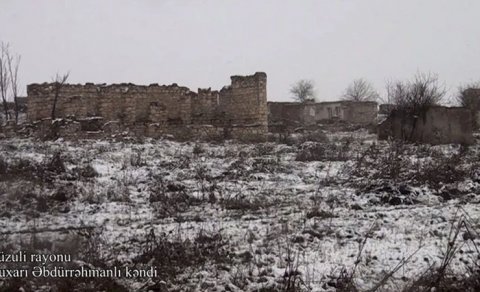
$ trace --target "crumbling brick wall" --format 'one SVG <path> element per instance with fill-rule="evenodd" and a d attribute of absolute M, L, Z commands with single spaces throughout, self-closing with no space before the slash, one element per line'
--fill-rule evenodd
<path fill-rule="evenodd" d="M 256 137 L 266 135 L 268 131 L 268 120 L 267 97 L 266 85 L 267 79 L 266 73 L 257 73 L 251 76 L 231 76 L 231 85 L 223 88 L 220 92 L 220 108 L 224 111 L 226 135 L 233 138 L 241 137 L 245 140 L 256 140 Z"/>
<path fill-rule="evenodd" d="M 472 125 L 474 130 L 476 130 L 480 129 L 480 88 L 469 88 L 465 90 L 464 90 L 462 94 L 463 99 L 462 106 L 470 110 L 472 118 Z"/>
<path fill-rule="evenodd" d="M 267 104 L 266 87 L 267 77 L 265 73 L 258 72 L 250 76 L 231 76 L 231 84 L 218 91 L 207 89 L 199 89 L 197 93 L 176 84 L 164 85 L 153 84 L 146 86 L 127 84 L 97 85 L 92 83 L 81 85 L 64 84 L 61 88 L 56 108 L 56 118 L 63 118 L 83 119 L 91 117 L 102 117 L 105 122 L 116 121 L 122 129 L 129 129 L 136 133 L 143 133 L 149 136 L 168 134 L 183 136 L 187 133 L 203 133 L 226 133 L 233 138 L 248 140 L 265 138 L 267 133 Z M 50 83 L 32 84 L 27 86 L 28 102 L 28 120 L 32 122 L 50 118 L 54 99 L 54 86 Z M 198 130 L 201 125 L 209 126 L 202 130 Z M 220 129 L 211 129 L 212 126 Z"/>
<path fill-rule="evenodd" d="M 377 117 L 378 113 L 378 105 L 376 102 L 368 101 L 362 101 L 358 102 L 354 101 L 343 101 L 344 113 L 344 120 L 345 120 L 351 123 L 358 124 L 368 125 L 373 123 Z"/>
<path fill-rule="evenodd" d="M 303 125 L 303 120 L 302 118 L 304 110 L 304 104 L 297 102 L 268 102 L 268 111 L 269 127 L 272 132 L 280 132 L 286 128 L 284 127 L 298 127 Z"/>

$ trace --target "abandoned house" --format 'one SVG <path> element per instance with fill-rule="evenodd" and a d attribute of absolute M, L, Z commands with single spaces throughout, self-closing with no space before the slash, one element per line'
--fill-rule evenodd
<path fill-rule="evenodd" d="M 147 86 L 128 84 L 101 85 L 90 83 L 83 85 L 65 84 L 60 88 L 55 113 L 56 118 L 70 119 L 74 121 L 64 130 L 65 134 L 97 131 L 109 134 L 127 131 L 136 135 L 155 137 L 170 135 L 180 139 L 197 138 L 219 139 L 232 138 L 243 140 L 264 140 L 267 133 L 267 94 L 266 90 L 267 76 L 262 71 L 249 76 L 231 76 L 231 85 L 223 87 L 220 91 L 199 88 L 197 93 L 176 84 L 166 85 L 151 84 Z M 27 109 L 28 122 L 50 124 L 55 94 L 53 83 L 27 85 L 28 102 Z"/>
<path fill-rule="evenodd" d="M 375 122 L 377 115 L 377 102 L 371 102 L 337 101 L 331 102 L 309 102 L 305 103 L 293 102 L 268 102 L 269 123 L 273 125 L 298 126 L 305 126 L 314 125 L 318 123 L 329 121 L 343 121 L 354 124 L 368 125 Z"/>
<path fill-rule="evenodd" d="M 471 115 L 469 110 L 461 107 L 432 106 L 426 110 L 423 114 L 413 115 L 404 110 L 398 109 L 392 110 L 390 114 L 384 121 L 379 124 L 378 129 L 379 139 L 387 139 L 389 138 L 413 142 L 434 144 L 447 144 L 451 143 L 468 144 L 473 144 Z"/>

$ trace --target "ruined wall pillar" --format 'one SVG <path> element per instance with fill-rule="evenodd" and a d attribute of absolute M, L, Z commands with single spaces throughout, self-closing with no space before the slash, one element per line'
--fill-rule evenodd
<path fill-rule="evenodd" d="M 263 140 L 267 137 L 268 127 L 267 87 L 267 75 L 262 72 L 258 72 L 253 75 L 247 76 L 231 76 L 231 85 L 223 88 L 220 92 L 220 105 L 225 113 L 225 126 L 232 138 L 243 140 Z"/>

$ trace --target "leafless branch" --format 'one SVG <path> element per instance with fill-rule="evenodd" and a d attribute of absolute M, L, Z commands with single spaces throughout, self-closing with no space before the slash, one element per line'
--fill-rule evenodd
<path fill-rule="evenodd" d="M 0 97 L 1 97 L 4 110 L 5 117 L 8 121 L 9 118 L 8 111 L 7 96 L 9 88 L 10 83 L 9 82 L 9 76 L 7 67 L 9 55 L 8 54 L 8 44 L 2 42 L 1 44 L 0 42 Z"/>
<path fill-rule="evenodd" d="M 389 103 L 393 104 L 398 108 L 402 109 L 415 114 L 426 111 L 431 106 L 440 104 L 443 100 L 446 93 L 445 85 L 439 84 L 438 76 L 433 74 L 417 73 L 412 81 L 404 81 L 389 82 L 386 87 L 387 91 L 387 99 Z"/>
<path fill-rule="evenodd" d="M 16 57 L 11 56 L 10 52 L 8 49 L 6 52 L 8 67 L 8 71 L 10 82 L 11 90 L 13 98 L 14 104 L 15 119 L 15 123 L 18 124 L 19 107 L 18 104 L 18 71 L 21 58 L 20 54 L 15 56 Z"/>
<path fill-rule="evenodd" d="M 291 87 L 290 92 L 293 96 L 293 99 L 298 100 L 296 101 L 302 102 L 315 101 L 315 90 L 313 81 L 309 80 L 300 80 L 297 82 Z"/>
<path fill-rule="evenodd" d="M 379 99 L 379 95 L 371 83 L 364 79 L 355 79 L 347 88 L 343 96 L 343 100 L 360 101 L 375 101 Z"/>
<path fill-rule="evenodd" d="M 52 109 L 51 117 L 52 121 L 55 120 L 56 116 L 56 108 L 61 89 L 68 79 L 69 75 L 69 72 L 65 73 L 66 74 L 61 75 L 57 73 L 54 80 L 53 79 L 53 83 L 54 89 L 53 87 L 54 99 Z"/>

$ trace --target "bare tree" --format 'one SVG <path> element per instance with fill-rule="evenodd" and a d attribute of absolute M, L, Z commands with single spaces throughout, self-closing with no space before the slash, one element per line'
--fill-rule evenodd
<path fill-rule="evenodd" d="M 425 120 L 427 111 L 433 106 L 441 103 L 442 102 L 446 92 L 444 85 L 440 85 L 437 76 L 432 74 L 417 73 L 413 79 L 414 80 L 404 82 L 400 81 L 387 83 L 387 100 L 394 105 L 394 109 L 400 114 L 402 121 L 402 125 L 410 125 L 406 128 L 402 128 L 402 136 L 408 140 L 412 140 L 420 118 Z"/>
<path fill-rule="evenodd" d="M 18 102 L 18 71 L 21 58 L 22 57 L 19 55 L 11 56 L 8 48 L 6 54 L 7 58 L 9 79 L 10 79 L 10 85 L 14 103 L 15 123 L 16 124 L 18 124 L 19 107 Z"/>
<path fill-rule="evenodd" d="M 359 78 L 355 80 L 347 87 L 343 96 L 343 100 L 358 101 L 375 101 L 379 99 L 379 95 L 371 83 L 364 79 Z"/>
<path fill-rule="evenodd" d="M 8 107 L 7 98 L 9 87 L 9 76 L 7 67 L 8 61 L 8 52 L 7 54 L 8 48 L 8 44 L 6 44 L 2 42 L 0 45 L 0 96 L 2 100 L 3 107 L 5 116 L 5 119 L 9 120 Z"/>
<path fill-rule="evenodd" d="M 480 82 L 475 82 L 477 83 L 472 83 L 459 87 L 458 95 L 456 96 L 457 102 L 460 106 L 464 107 L 470 110 L 472 119 L 472 125 L 475 129 L 479 128 L 478 119 L 478 113 L 480 110 Z"/>
<path fill-rule="evenodd" d="M 414 114 L 424 112 L 431 106 L 440 104 L 443 100 L 446 93 L 445 85 L 440 84 L 437 75 L 431 74 L 419 73 L 415 75 L 412 81 L 404 81 L 406 82 L 399 81 L 387 83 L 386 90 L 387 88 L 387 101 L 392 104 L 394 104 L 396 108 L 399 108 Z"/>
<path fill-rule="evenodd" d="M 57 72 L 54 80 L 53 81 L 53 89 L 54 97 L 51 116 L 52 121 L 55 120 L 56 116 L 56 108 L 58 100 L 59 95 L 62 88 L 68 79 L 69 75 L 69 72 L 66 73 L 60 76 Z"/>
<path fill-rule="evenodd" d="M 290 92 L 293 96 L 293 100 L 294 99 L 300 102 L 305 103 L 303 102 L 315 101 L 315 90 L 313 81 L 309 80 L 300 80 L 297 82 L 291 87 Z"/>
<path fill-rule="evenodd" d="M 382 102 L 388 104 L 395 106 L 395 108 L 403 107 L 404 104 L 407 99 L 407 97 L 409 90 L 408 85 L 406 82 L 400 81 L 390 81 L 386 83 L 387 99 Z"/>

